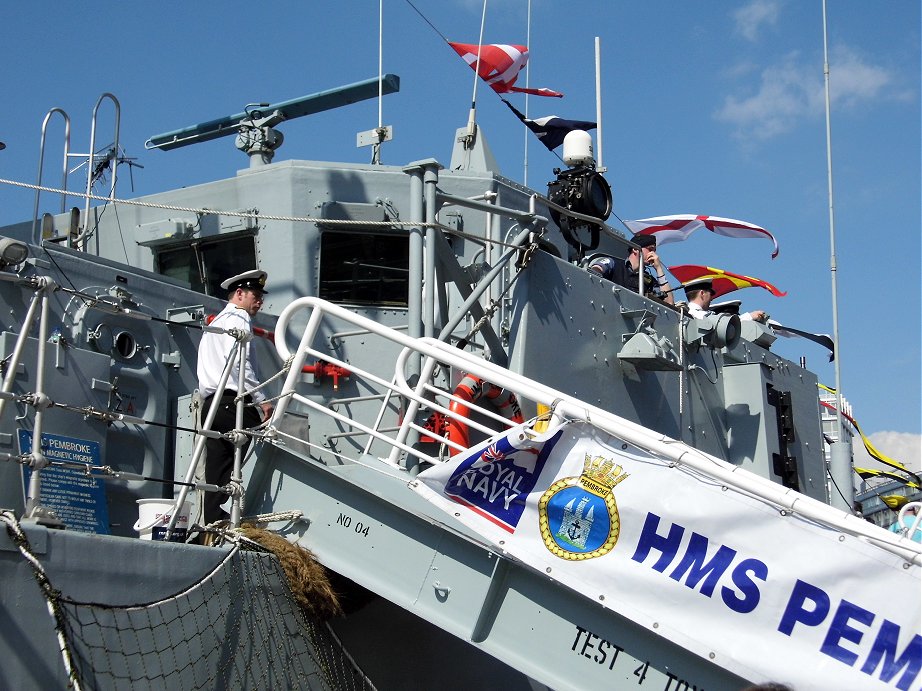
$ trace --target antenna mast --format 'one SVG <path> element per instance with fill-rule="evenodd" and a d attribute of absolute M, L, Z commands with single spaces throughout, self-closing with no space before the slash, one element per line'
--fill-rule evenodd
<path fill-rule="evenodd" d="M 384 84 L 383 61 L 383 0 L 379 0 L 379 28 L 378 51 L 378 126 L 374 129 L 357 133 L 357 147 L 372 145 L 372 164 L 377 165 L 381 163 L 381 143 L 392 140 L 393 136 L 393 126 L 383 126 L 383 106 Z"/>
<path fill-rule="evenodd" d="M 474 76 L 471 106 L 465 135 L 462 138 L 466 162 L 470 161 L 470 150 L 473 148 L 477 133 L 476 120 L 476 103 L 478 82 L 480 78 L 480 72 L 481 56 L 483 45 L 483 39 L 487 6 L 487 0 L 483 0 L 481 23 L 477 51 L 477 57 L 474 67 Z"/>
<path fill-rule="evenodd" d="M 596 97 L 597 123 L 596 127 L 597 151 L 596 162 L 597 160 L 597 166 L 596 170 L 603 174 L 606 170 L 603 165 L 602 148 L 602 114 L 601 91 L 601 60 L 600 37 L 595 36 L 595 57 Z"/>
<path fill-rule="evenodd" d="M 826 0 L 822 1 L 826 130 L 827 166 L 830 241 L 830 262 L 832 297 L 834 351 L 836 356 L 834 362 L 836 401 L 836 418 L 837 436 L 836 443 L 831 445 L 829 474 L 837 491 L 832 493 L 831 501 L 832 505 L 853 512 L 854 496 L 851 465 L 851 446 L 843 426 L 840 364 L 841 360 L 841 350 L 839 346 L 838 310 L 837 289 L 837 264 L 833 194 L 833 179 L 831 145 L 830 92 L 827 31 L 826 20 Z"/>
<path fill-rule="evenodd" d="M 524 138 L 523 185 L 528 186 L 528 160 L 529 138 L 532 134 L 530 130 L 526 127 L 523 133 Z M 528 0 L 527 9 L 526 42 L 526 46 L 531 50 L 531 13 L 532 5 L 531 0 Z M 525 65 L 526 83 L 526 88 L 530 88 L 530 61 Z M 529 104 L 529 94 L 525 93 L 525 105 L 524 112 L 527 119 L 529 112 L 528 108 Z"/>

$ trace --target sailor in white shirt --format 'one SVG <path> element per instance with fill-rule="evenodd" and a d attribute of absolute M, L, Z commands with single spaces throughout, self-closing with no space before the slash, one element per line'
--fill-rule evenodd
<path fill-rule="evenodd" d="M 714 293 L 712 282 L 708 280 L 694 280 L 683 285 L 687 299 L 687 304 L 689 316 L 701 319 L 713 313 L 710 308 Z M 764 323 L 768 316 L 762 309 L 750 312 L 739 314 L 740 320 L 752 320 Z"/>
<path fill-rule="evenodd" d="M 225 432 L 235 428 L 237 390 L 239 366 L 235 363 L 224 389 L 218 393 L 216 390 L 228 358 L 236 342 L 232 335 L 204 332 L 199 347 L 197 369 L 199 390 L 203 398 L 203 411 L 208 411 L 215 396 L 219 397 L 219 406 L 211 428 L 216 431 Z M 262 307 L 267 275 L 265 271 L 253 270 L 231 277 L 222 283 L 221 287 L 228 291 L 228 303 L 212 322 L 210 326 L 252 332 L 251 319 Z M 205 482 L 221 486 L 228 484 L 233 467 L 234 447 L 231 442 L 221 439 L 207 439 L 206 445 Z M 247 405 L 244 412 L 243 428 L 256 427 L 271 414 L 272 407 L 260 390 L 245 397 Z M 204 520 L 206 524 L 227 518 L 229 514 L 220 507 L 229 496 L 207 491 L 204 501 Z M 256 371 L 253 347 L 244 365 L 245 389 L 249 390 L 259 383 Z"/>

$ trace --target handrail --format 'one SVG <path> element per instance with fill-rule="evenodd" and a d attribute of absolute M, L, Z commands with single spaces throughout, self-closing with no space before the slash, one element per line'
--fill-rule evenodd
<path fill-rule="evenodd" d="M 39 329 L 35 377 L 35 391 L 33 395 L 33 403 L 35 410 L 31 456 L 30 464 L 33 471 L 31 475 L 26 499 L 25 512 L 28 517 L 35 517 L 41 511 L 40 502 L 41 470 L 49 464 L 42 452 L 41 442 L 45 410 L 51 402 L 44 391 L 45 381 L 45 360 L 47 348 L 50 305 L 50 295 L 55 285 L 52 280 L 42 281 L 41 287 L 35 295 L 40 300 Z M 13 369 L 9 374 L 10 382 L 15 376 L 17 370 Z M 23 333 L 29 333 L 24 328 Z"/>
<path fill-rule="evenodd" d="M 920 530 L 920 524 L 922 524 L 922 502 L 914 501 L 905 504 L 900 510 L 898 514 L 897 520 L 903 534 L 911 539 L 917 530 Z M 906 513 L 910 507 L 914 509 L 916 513 L 915 518 L 911 525 L 907 525 L 904 521 Z"/>
<path fill-rule="evenodd" d="M 438 340 L 430 338 L 414 339 L 337 305 L 307 296 L 288 305 L 279 317 L 275 334 L 286 334 L 293 315 L 309 310 L 309 317 L 296 350 L 292 351 L 284 338 L 276 338 L 276 347 L 283 360 L 293 359 L 278 405 L 270 422 L 270 433 L 285 413 L 290 400 L 296 398 L 318 412 L 331 414 L 324 406 L 296 394 L 302 362 L 309 355 L 330 356 L 321 350 L 315 350 L 314 344 L 323 345 L 321 325 L 332 319 L 366 329 L 375 336 L 402 347 L 391 383 L 380 375 L 370 380 L 393 391 L 408 402 L 396 435 L 389 437 L 379 429 L 364 428 L 377 439 L 391 445 L 390 454 L 377 460 L 392 467 L 403 467 L 398 460 L 401 454 L 411 454 L 423 462 L 438 463 L 439 459 L 404 443 L 412 429 L 420 430 L 415 418 L 421 409 L 435 409 L 450 415 L 450 411 L 429 399 L 435 391 L 446 398 L 450 396 L 431 381 L 438 368 L 448 367 L 455 371 L 468 373 L 507 389 L 523 400 L 548 406 L 557 420 L 580 420 L 677 466 L 682 466 L 733 489 L 775 505 L 781 511 L 794 513 L 842 532 L 865 539 L 911 563 L 922 565 L 922 547 L 879 528 L 847 512 L 827 505 L 668 437 Z M 408 379 L 405 365 L 411 352 L 422 358 L 418 382 L 413 383 Z M 350 364 L 353 380 L 373 376 Z M 431 438 L 450 444 L 442 435 L 426 431 Z M 348 424 L 348 417 L 334 414 L 338 421 Z M 489 412 L 470 403 L 471 407 L 489 416 Z M 363 429 L 358 423 L 351 422 L 356 429 Z"/>
<path fill-rule="evenodd" d="M 70 142 L 70 118 L 64 110 L 58 107 L 54 107 L 48 111 L 43 121 L 41 133 L 39 163 L 38 168 L 33 215 L 32 236 L 32 244 L 40 244 L 40 238 L 37 233 L 39 205 L 43 173 L 43 164 L 47 127 L 53 113 L 60 113 L 65 121 L 63 168 L 61 188 L 63 192 L 61 202 L 61 213 L 65 212 L 66 204 L 68 171 L 67 170 Z"/>
<path fill-rule="evenodd" d="M 113 94 L 105 92 L 98 99 L 94 107 L 92 115 L 90 142 L 87 164 L 87 178 L 84 217 L 84 228 L 74 239 L 68 238 L 68 247 L 80 247 L 91 236 L 90 225 L 90 206 L 94 169 L 95 143 L 98 111 L 103 99 L 108 98 L 113 102 L 115 110 L 115 118 L 112 173 L 109 197 L 114 199 L 116 188 L 119 143 L 120 123 L 120 104 L 118 100 Z"/>
<path fill-rule="evenodd" d="M 54 341 L 49 338 L 49 328 L 52 315 L 51 296 L 60 286 L 49 276 L 20 276 L 8 273 L 0 273 L 0 280 L 18 284 L 24 289 L 32 290 L 33 294 L 11 353 L 6 362 L 6 370 L 0 386 L 0 418 L 4 413 L 8 401 L 19 399 L 34 409 L 31 451 L 18 455 L 0 453 L 0 461 L 15 461 L 27 464 L 32 470 L 27 489 L 24 515 L 28 518 L 52 521 L 57 517 L 41 503 L 42 470 L 52 464 L 61 465 L 59 461 L 50 461 L 43 452 L 44 416 L 46 409 L 56 405 L 86 414 L 89 408 L 77 408 L 54 402 L 45 391 L 46 362 L 49 348 Z M 178 508 L 184 503 L 191 488 L 207 491 L 226 492 L 226 488 L 193 481 L 197 467 L 202 461 L 205 440 L 230 437 L 237 445 L 234 467 L 230 482 L 232 489 L 232 522 L 235 527 L 239 525 L 242 476 L 241 470 L 243 449 L 242 413 L 245 402 L 241 396 L 238 401 L 238 412 L 235 429 L 227 435 L 210 430 L 220 401 L 214 400 L 202 429 L 196 431 L 198 438 L 187 476 L 175 501 L 171 520 L 166 530 L 169 540 L 179 515 Z M 28 339 L 36 318 L 39 322 L 34 369 L 34 390 L 24 396 L 12 393 Z M 238 351 L 245 360 L 251 335 L 236 329 L 229 330 L 205 325 L 204 331 L 227 334 L 237 339 L 225 365 L 219 387 L 224 389 Z M 112 472 L 110 467 L 102 466 L 93 470 L 108 471 L 108 478 L 145 480 L 150 479 L 141 475 L 122 471 Z M 122 414 L 113 413 L 108 419 L 134 424 L 146 424 L 145 420 Z M 89 466 L 81 463 L 79 467 L 89 472 Z M 95 303 L 96 308 L 102 308 L 105 303 Z M 243 391 L 242 383 L 238 381 L 238 390 Z"/>
<path fill-rule="evenodd" d="M 225 389 L 235 362 L 238 362 L 238 392 L 244 392 L 243 380 L 248 348 L 252 335 L 237 329 L 227 330 L 216 327 L 204 326 L 203 331 L 226 334 L 234 337 L 235 341 L 227 358 L 216 389 L 216 393 Z M 178 496 L 175 501 L 170 521 L 166 529 L 166 539 L 169 540 L 180 513 L 179 508 L 183 506 L 199 465 L 203 461 L 205 446 L 208 436 L 200 435 L 196 442 L 191 461 Z M 220 405 L 220 395 L 214 395 L 201 430 L 210 431 Z M 239 443 L 235 449 L 235 457 L 230 483 L 240 483 L 242 459 L 242 447 Z M 239 526 L 240 514 L 240 493 L 232 496 L 231 524 L 235 528 Z M 242 425 L 243 410 L 245 403 L 242 394 L 236 402 L 235 435 Z"/>

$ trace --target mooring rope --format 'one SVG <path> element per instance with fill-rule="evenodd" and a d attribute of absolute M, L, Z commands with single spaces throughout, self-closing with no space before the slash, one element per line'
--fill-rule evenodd
<path fill-rule="evenodd" d="M 67 673 L 70 686 L 77 691 L 82 691 L 82 686 L 73 664 L 73 655 L 66 637 L 66 624 L 63 612 L 60 607 L 58 601 L 61 593 L 52 586 L 41 564 L 32 552 L 30 543 L 14 513 L 9 510 L 0 510 L 0 519 L 6 526 L 7 533 L 31 568 L 34 576 L 45 599 L 48 610 L 53 620 L 61 656 Z"/>

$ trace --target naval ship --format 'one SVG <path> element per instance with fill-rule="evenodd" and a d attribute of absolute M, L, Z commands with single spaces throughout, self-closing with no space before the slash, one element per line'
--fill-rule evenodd
<path fill-rule="evenodd" d="M 919 689 L 922 664 L 919 544 L 860 519 L 829 487 L 816 374 L 772 351 L 773 328 L 729 313 L 691 319 L 687 310 L 585 270 L 590 253 L 625 259 L 633 240 L 609 225 L 611 192 L 581 132 L 540 191 L 499 175 L 483 131 L 473 122 L 457 131 L 450 162 L 427 157 L 398 166 L 276 159 L 281 122 L 399 90 L 398 76 L 384 76 L 151 137 L 147 147 L 164 151 L 232 135 L 251 164 L 232 177 L 132 199 L 118 196 L 118 99 L 103 93 L 94 111 L 88 152 L 97 151 L 96 111 L 111 108 L 116 122 L 113 147 L 86 156 L 86 189 L 67 190 L 67 142 L 62 186 L 43 181 L 46 124 L 66 112 L 52 108 L 42 128 L 34 218 L 0 228 L 0 362 L 0 504 L 5 530 L 0 536 L 0 688 L 592 689 L 721 690 L 772 681 L 800 689 Z M 227 433 L 240 449 L 232 482 L 221 488 L 202 481 L 203 448 L 213 417 L 196 392 L 197 343 L 223 305 L 222 280 L 253 268 L 269 272 L 268 295 L 251 334 L 233 333 L 237 358 L 253 351 L 274 413 L 261 427 Z M 265 548 L 240 525 L 264 528 L 308 553 L 339 598 L 335 613 L 314 611 L 298 599 L 276 551 Z M 198 507 L 206 491 L 232 495 L 230 523 L 204 527 Z"/>

